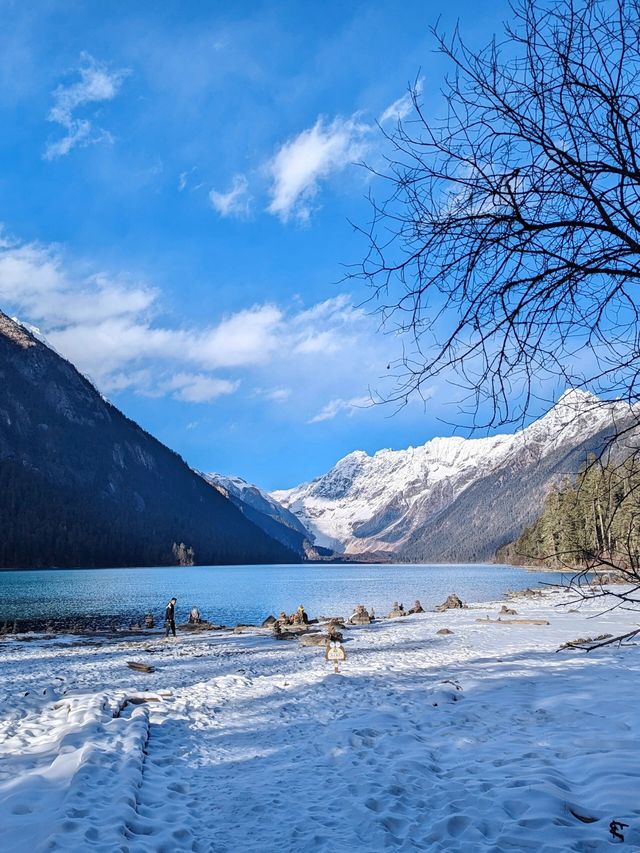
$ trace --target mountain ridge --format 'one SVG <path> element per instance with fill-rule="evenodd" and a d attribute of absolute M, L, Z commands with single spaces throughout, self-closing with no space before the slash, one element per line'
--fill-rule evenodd
<path fill-rule="evenodd" d="M 270 494 L 296 515 L 320 544 L 351 554 L 376 551 L 402 559 L 421 560 L 490 559 L 495 554 L 494 541 L 502 540 L 497 529 L 489 536 L 492 520 L 484 517 L 481 505 L 473 506 L 463 496 L 470 488 L 482 505 L 490 494 L 494 513 L 501 491 L 495 483 L 502 482 L 502 494 L 508 493 L 515 525 L 529 523 L 555 481 L 564 474 L 575 474 L 587 453 L 596 451 L 615 431 L 615 424 L 628 418 L 632 410 L 625 402 L 601 400 L 592 393 L 569 388 L 547 413 L 520 431 L 481 438 L 436 437 L 422 445 L 401 450 L 380 450 L 371 455 L 356 450 L 342 458 L 324 475 L 292 489 L 274 491 Z M 456 540 L 468 540 L 464 526 L 455 519 L 463 511 L 468 518 L 480 518 L 477 546 L 456 544 Z M 508 478 L 519 478 L 521 484 L 530 479 L 531 498 L 517 499 Z M 454 541 L 448 545 L 441 540 L 446 529 Z M 504 528 L 512 533 L 515 526 L 505 517 Z M 487 489 L 486 495 L 480 498 L 482 482 Z"/>

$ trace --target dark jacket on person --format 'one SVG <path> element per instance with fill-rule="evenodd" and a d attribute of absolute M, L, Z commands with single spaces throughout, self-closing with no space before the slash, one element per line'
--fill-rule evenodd
<path fill-rule="evenodd" d="M 165 621 L 170 622 L 174 622 L 175 616 L 175 606 L 173 602 L 169 602 L 166 607 L 165 614 Z"/>

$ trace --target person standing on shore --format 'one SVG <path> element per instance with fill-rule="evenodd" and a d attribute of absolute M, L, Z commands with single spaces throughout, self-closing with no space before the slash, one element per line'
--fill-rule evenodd
<path fill-rule="evenodd" d="M 175 638 L 176 636 L 175 613 L 175 605 L 177 601 L 176 597 L 172 597 L 166 606 L 165 615 L 165 637 L 168 638 L 170 630 Z"/>

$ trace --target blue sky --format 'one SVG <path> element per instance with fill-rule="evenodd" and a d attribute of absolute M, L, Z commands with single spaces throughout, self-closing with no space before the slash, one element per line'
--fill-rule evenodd
<path fill-rule="evenodd" d="M 0 2 L 0 308 L 34 325 L 127 414 L 202 470 L 239 474 L 267 488 L 287 487 L 323 472 L 346 452 L 417 444 L 448 430 L 440 419 L 455 420 L 454 394 L 447 386 L 434 387 L 427 408 L 417 401 L 396 414 L 387 406 L 368 406 L 369 388 L 384 394 L 386 365 L 399 354 L 402 341 L 378 331 L 378 321 L 362 303 L 368 294 L 357 281 L 341 282 L 345 265 L 361 259 L 366 246 L 348 222 L 367 223 L 367 193 L 378 188 L 357 161 L 381 164 L 385 145 L 375 121 L 390 129 L 406 109 L 407 83 L 420 75 L 427 110 L 437 111 L 443 67 L 427 28 L 438 20 L 449 29 L 458 17 L 471 44 L 485 43 L 509 13 L 505 2 L 477 5 L 470 2 L 161 2 Z"/>

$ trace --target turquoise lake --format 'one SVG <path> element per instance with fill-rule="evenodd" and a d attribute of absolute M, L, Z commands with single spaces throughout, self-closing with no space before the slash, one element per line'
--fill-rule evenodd
<path fill-rule="evenodd" d="M 123 626 L 136 622 L 150 612 L 159 620 L 163 619 L 164 605 L 171 596 L 177 596 L 176 621 L 185 621 L 191 607 L 198 607 L 202 616 L 217 624 L 260 623 L 267 615 L 293 611 L 302 603 L 310 616 L 337 615 L 348 617 L 357 603 L 374 608 L 378 616 L 386 614 L 395 599 L 409 608 L 417 598 L 426 609 L 432 609 L 454 591 L 465 601 L 499 600 L 506 591 L 557 582 L 561 576 L 554 573 L 538 573 L 511 566 L 479 565 L 391 565 L 347 564 L 297 565 L 133 568 L 121 569 L 89 569 L 0 572 L 0 620 L 91 618 L 116 617 Z"/>

